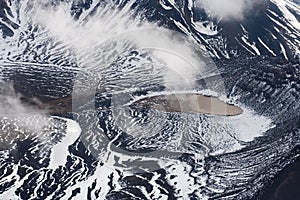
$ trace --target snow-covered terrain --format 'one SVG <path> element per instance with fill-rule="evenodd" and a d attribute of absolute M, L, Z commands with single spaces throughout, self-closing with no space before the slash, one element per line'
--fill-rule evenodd
<path fill-rule="evenodd" d="M 120 0 L 107 1 L 85 0 L 50 1 L 38 0 L 0 0 L 0 28 L 2 35 L 0 42 L 0 188 L 0 199 L 177 199 L 258 199 L 266 186 L 279 171 L 299 157 L 300 131 L 300 48 L 300 10 L 299 1 L 283 0 L 265 0 L 250 4 L 240 1 L 238 13 L 217 13 L 221 5 L 198 0 Z M 170 112 L 137 106 L 134 102 L 152 95 L 191 93 L 217 97 L 227 103 L 239 106 L 244 112 L 236 116 L 220 116 L 197 113 Z"/>

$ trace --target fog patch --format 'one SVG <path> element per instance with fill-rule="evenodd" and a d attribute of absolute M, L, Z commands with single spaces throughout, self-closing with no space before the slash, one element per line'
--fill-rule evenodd
<path fill-rule="evenodd" d="M 41 132 L 48 122 L 48 118 L 45 111 L 37 109 L 32 106 L 27 105 L 22 102 L 22 95 L 16 92 L 13 87 L 13 84 L 5 82 L 0 81 L 0 120 L 4 120 L 3 119 L 15 122 L 17 127 L 33 132 Z M 34 116 L 38 120 L 34 122 L 30 121 L 30 117 Z M 38 103 L 38 99 L 33 99 L 31 100 Z"/>

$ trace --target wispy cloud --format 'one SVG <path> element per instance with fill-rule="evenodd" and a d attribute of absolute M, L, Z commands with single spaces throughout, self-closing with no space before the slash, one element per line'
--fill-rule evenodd
<path fill-rule="evenodd" d="M 49 36 L 55 38 L 67 46 L 71 48 L 76 55 L 78 65 L 83 68 L 90 69 L 96 69 L 101 73 L 101 66 L 106 66 L 112 63 L 121 53 L 135 49 L 147 49 L 152 52 L 153 56 L 165 64 L 166 69 L 165 83 L 168 88 L 176 88 L 185 84 L 190 85 L 195 75 L 200 72 L 202 67 L 204 67 L 203 63 L 190 44 L 183 40 L 183 36 L 176 32 L 169 31 L 155 24 L 145 21 L 142 16 L 132 17 L 131 10 L 129 5 L 121 9 L 116 9 L 111 6 L 107 5 L 102 6 L 94 11 L 93 15 L 89 15 L 88 11 L 82 15 L 87 17 L 74 20 L 70 13 L 69 5 L 61 4 L 54 9 L 50 7 L 44 7 L 33 12 L 32 21 L 42 26 L 49 34 Z"/>

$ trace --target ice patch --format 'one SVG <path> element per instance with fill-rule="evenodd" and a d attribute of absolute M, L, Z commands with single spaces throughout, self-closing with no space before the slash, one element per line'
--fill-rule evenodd
<path fill-rule="evenodd" d="M 62 141 L 53 147 L 50 159 L 49 168 L 54 169 L 58 168 L 59 166 L 63 166 L 67 160 L 68 152 L 68 147 L 75 142 L 80 135 L 81 131 L 81 129 L 78 123 L 72 120 L 64 118 L 60 118 L 66 121 L 67 128 L 66 130 L 66 134 Z"/>
<path fill-rule="evenodd" d="M 257 115 L 252 111 L 245 108 L 243 108 L 243 114 L 236 116 L 228 117 L 230 118 L 229 122 L 233 129 L 235 133 L 235 137 L 239 140 L 244 142 L 248 142 L 253 140 L 255 138 L 264 135 L 262 134 L 271 128 L 273 128 L 272 121 L 272 120 L 264 116 Z"/>
<path fill-rule="evenodd" d="M 212 23 L 214 22 L 210 22 L 206 21 L 207 22 L 194 22 L 193 24 L 195 29 L 200 33 L 211 36 L 217 35 L 219 33 L 217 29 L 217 26 Z"/>

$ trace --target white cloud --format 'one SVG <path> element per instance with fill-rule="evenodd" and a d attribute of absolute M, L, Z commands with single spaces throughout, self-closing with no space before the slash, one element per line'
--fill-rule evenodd
<path fill-rule="evenodd" d="M 246 12 L 253 8 L 254 4 L 263 2 L 263 0 L 197 0 L 196 2 L 196 6 L 199 7 L 204 8 L 208 14 L 212 15 L 214 17 L 221 18 L 226 20 L 231 19 L 243 19 Z"/>

